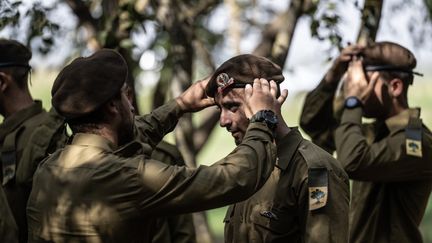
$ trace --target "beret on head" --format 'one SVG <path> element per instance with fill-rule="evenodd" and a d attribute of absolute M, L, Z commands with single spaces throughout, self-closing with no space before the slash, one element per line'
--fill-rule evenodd
<path fill-rule="evenodd" d="M 214 97 L 217 92 L 223 92 L 224 89 L 229 88 L 243 88 L 247 83 L 251 84 L 255 78 L 264 78 L 268 80 L 273 80 L 278 83 L 281 83 L 284 79 L 281 68 L 276 64 L 266 58 L 249 54 L 244 54 L 233 57 L 225 62 L 214 72 L 209 81 L 206 88 L 206 94 L 211 97 Z"/>
<path fill-rule="evenodd" d="M 31 60 L 32 53 L 27 47 L 20 43 L 14 40 L 2 39 L 1 37 L 0 42 L 0 67 L 5 67 L 18 66 L 30 68 L 29 63 L 30 58 Z"/>
<path fill-rule="evenodd" d="M 413 73 L 412 71 L 416 66 L 416 59 L 414 55 L 409 50 L 402 46 L 395 43 L 389 42 L 378 42 L 368 46 L 363 50 L 361 54 L 363 57 L 363 63 L 366 69 L 366 70 L 373 71 L 385 70 L 394 71 L 403 71 Z"/>
<path fill-rule="evenodd" d="M 72 119 L 84 116 L 89 114 L 97 109 L 117 94 L 121 89 L 126 80 L 128 72 L 127 64 L 123 58 L 118 52 L 108 49 L 102 49 L 88 57 L 81 57 L 77 58 L 61 70 L 54 83 L 51 91 L 52 97 L 52 104 L 59 114 L 63 116 L 67 119 Z"/>

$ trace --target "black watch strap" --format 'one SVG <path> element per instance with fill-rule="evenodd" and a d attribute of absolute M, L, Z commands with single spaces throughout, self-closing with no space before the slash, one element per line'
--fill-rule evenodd
<path fill-rule="evenodd" d="M 264 122 L 267 126 L 270 129 L 274 132 L 278 122 L 277 116 L 273 111 L 269 110 L 261 110 L 259 111 L 251 117 L 250 122 Z"/>

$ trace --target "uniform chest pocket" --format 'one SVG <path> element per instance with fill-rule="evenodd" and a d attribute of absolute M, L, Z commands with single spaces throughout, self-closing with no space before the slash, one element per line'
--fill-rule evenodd
<path fill-rule="evenodd" d="M 254 224 L 254 228 L 259 231 L 267 231 L 272 233 L 270 234 L 280 235 L 284 234 L 288 232 L 295 219 L 295 214 L 291 214 L 289 213 L 270 206 L 256 205 L 250 218 L 251 222 Z"/>

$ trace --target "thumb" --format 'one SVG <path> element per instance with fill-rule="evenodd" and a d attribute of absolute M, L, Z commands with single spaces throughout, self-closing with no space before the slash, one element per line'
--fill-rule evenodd
<path fill-rule="evenodd" d="M 289 90 L 286 89 L 282 90 L 282 91 L 280 95 L 277 99 L 277 101 L 279 104 L 283 104 L 288 96 L 288 91 Z"/>

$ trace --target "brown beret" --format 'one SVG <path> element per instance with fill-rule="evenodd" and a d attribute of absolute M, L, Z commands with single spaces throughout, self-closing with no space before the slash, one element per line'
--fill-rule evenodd
<path fill-rule="evenodd" d="M 411 71 L 416 67 L 416 59 L 414 55 L 409 50 L 402 46 L 395 43 L 389 42 L 378 42 L 366 47 L 361 54 L 363 57 L 363 63 L 366 70 L 371 71 L 387 70 L 392 71 L 401 71 L 411 73 L 415 73 Z"/>
<path fill-rule="evenodd" d="M 220 92 L 227 88 L 244 88 L 246 84 L 253 83 L 254 78 L 264 78 L 268 80 L 273 80 L 278 83 L 281 83 L 284 79 L 281 68 L 276 64 L 266 58 L 249 54 L 242 54 L 244 55 L 239 55 L 232 58 L 223 63 L 212 75 L 206 88 L 206 94 L 210 97 L 214 97 L 216 92 Z"/>
<path fill-rule="evenodd" d="M 51 91 L 52 97 L 52 104 L 59 114 L 63 115 L 67 120 L 84 116 L 94 111 L 117 94 L 121 89 L 126 80 L 128 72 L 127 64 L 123 58 L 118 52 L 108 49 L 102 49 L 88 57 L 81 57 L 77 58 L 61 70 L 54 83 Z"/>
<path fill-rule="evenodd" d="M 31 60 L 32 53 L 27 47 L 20 43 L 14 40 L 2 39 L 0 39 L 0 67 L 4 67 L 19 66 L 30 68 L 29 63 L 30 58 Z"/>

